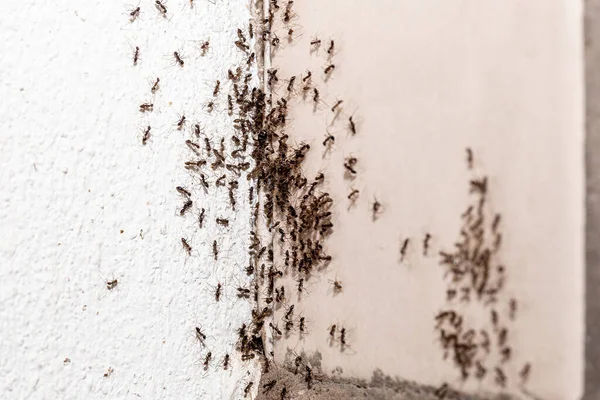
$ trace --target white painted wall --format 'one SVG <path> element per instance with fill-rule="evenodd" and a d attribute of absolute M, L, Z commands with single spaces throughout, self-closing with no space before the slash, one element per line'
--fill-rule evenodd
<path fill-rule="evenodd" d="M 246 0 L 216 1 L 197 0 L 193 10 L 185 0 L 168 0 L 169 18 L 160 18 L 151 0 L 140 1 L 141 16 L 133 25 L 128 22 L 127 7 L 119 2 L 60 3 L 10 0 L 4 3 L 0 26 L 0 301 L 0 392 L 5 399 L 182 398 L 236 398 L 259 371 L 257 364 L 242 365 L 234 351 L 235 329 L 250 315 L 250 304 L 237 300 L 232 290 L 247 256 L 245 250 L 249 215 L 246 179 L 240 179 L 238 208 L 235 216 L 227 205 L 227 190 L 217 194 L 194 193 L 196 203 L 207 210 L 208 227 L 199 232 L 193 214 L 184 219 L 177 214 L 182 202 L 174 187 L 192 183 L 183 165 L 189 154 L 184 143 L 191 133 L 176 130 L 177 115 L 185 113 L 190 125 L 198 121 L 213 138 L 230 135 L 224 97 L 211 117 L 201 107 L 211 97 L 215 79 L 226 81 L 226 70 L 239 59 L 233 45 L 237 27 L 247 27 L 249 12 Z M 208 336 L 205 349 L 194 340 L 194 327 L 200 325 Z M 216 304 L 211 286 L 221 281 L 226 287 L 223 300 Z M 217 215 L 233 219 L 229 230 L 217 230 L 214 219 Z M 153 100 L 156 110 L 146 117 L 138 112 L 138 104 Z M 215 264 L 209 249 L 215 238 L 221 245 L 221 258 Z M 199 57 L 199 41 L 210 37 L 210 50 L 205 58 Z M 141 146 L 142 127 L 152 125 L 152 138 L 146 146 Z M 174 65 L 172 51 L 180 51 L 186 57 L 185 69 Z M 188 258 L 179 241 L 185 235 L 195 249 Z M 232 356 L 232 367 L 226 372 L 218 365 L 228 351 Z M 162 87 L 154 98 L 150 93 L 151 81 L 160 76 Z M 132 66 L 133 46 L 140 46 L 141 60 L 137 67 Z M 210 349 L 214 360 L 206 373 L 203 369 L 202 360 Z M 118 279 L 118 287 L 109 292 L 103 280 Z M 108 377 L 103 376 L 109 367 L 115 371 Z"/>

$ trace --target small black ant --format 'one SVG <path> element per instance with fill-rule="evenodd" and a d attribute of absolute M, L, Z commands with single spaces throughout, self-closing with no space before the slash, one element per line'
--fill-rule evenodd
<path fill-rule="evenodd" d="M 210 44 L 209 40 L 207 40 L 203 42 L 200 47 L 201 51 L 201 56 L 205 56 L 208 50 L 209 50 Z"/>
<path fill-rule="evenodd" d="M 246 386 L 244 390 L 244 398 L 246 398 L 251 389 L 253 385 L 253 381 L 249 382 Z"/>
<path fill-rule="evenodd" d="M 185 115 L 182 115 L 178 121 L 177 124 L 177 130 L 181 131 L 183 129 L 186 119 Z"/>
<path fill-rule="evenodd" d="M 429 246 L 429 240 L 431 239 L 431 235 L 428 233 L 426 233 L 423 243 L 423 255 L 426 256 L 427 256 L 427 254 Z"/>
<path fill-rule="evenodd" d="M 142 112 L 149 112 L 153 111 L 153 104 L 151 103 L 144 103 L 139 106 L 139 111 Z"/>
<path fill-rule="evenodd" d="M 130 22 L 134 22 L 140 14 L 140 8 L 138 5 L 138 7 L 134 9 L 129 13 L 130 17 Z"/>
<path fill-rule="evenodd" d="M 156 0 L 155 2 L 155 6 L 161 15 L 165 18 L 166 18 L 167 10 L 166 6 L 159 0 Z"/>
<path fill-rule="evenodd" d="M 215 292 L 215 300 L 218 302 L 220 299 L 222 286 L 221 283 L 218 283 Z"/>
<path fill-rule="evenodd" d="M 140 56 L 140 50 L 138 46 L 136 46 L 135 49 L 133 57 L 133 65 L 136 66 L 137 66 L 138 61 Z"/>
<path fill-rule="evenodd" d="M 401 256 L 401 261 L 403 261 L 404 257 L 406 254 L 407 249 L 409 242 L 410 239 L 408 238 L 406 238 L 403 242 L 400 252 Z"/>
<path fill-rule="evenodd" d="M 331 56 L 333 53 L 335 44 L 333 39 L 332 41 L 331 39 L 330 44 L 330 45 L 327 51 L 327 53 Z"/>
<path fill-rule="evenodd" d="M 472 148 L 466 148 L 467 158 L 467 164 L 469 169 L 472 169 L 473 165 L 473 153 L 471 149 Z"/>
<path fill-rule="evenodd" d="M 184 248 L 188 254 L 189 255 L 191 255 L 192 248 L 189 244 L 185 238 L 181 238 L 181 242 Z"/>
<path fill-rule="evenodd" d="M 151 91 L 153 94 L 157 92 L 159 88 L 160 77 L 159 79 L 157 76 L 156 80 L 151 88 Z"/>
<path fill-rule="evenodd" d="M 268 392 L 276 385 L 277 381 L 276 380 L 272 380 L 263 385 L 263 393 L 267 393 Z"/>
<path fill-rule="evenodd" d="M 333 106 L 331 109 L 332 112 L 336 112 L 335 111 L 338 107 L 339 106 L 343 103 L 343 100 L 338 100 Z"/>
<path fill-rule="evenodd" d="M 349 119 L 349 126 L 350 130 L 354 136 L 355 134 L 356 136 L 356 126 L 352 116 L 350 116 Z"/>
<path fill-rule="evenodd" d="M 150 137 L 150 133 L 151 127 L 149 126 L 148 125 L 144 133 L 142 140 L 142 144 L 145 146 Z"/>
<path fill-rule="evenodd" d="M 224 358 L 223 365 L 223 369 L 226 370 L 227 370 L 229 366 L 229 362 L 230 358 L 229 354 L 227 353 Z"/>
<path fill-rule="evenodd" d="M 174 57 L 177 63 L 182 67 L 184 66 L 184 61 L 180 55 L 179 52 L 175 51 L 173 54 Z"/>
<path fill-rule="evenodd" d="M 212 357 L 212 352 L 209 351 L 205 358 L 204 363 L 204 369 L 207 370 L 211 359 Z"/>
<path fill-rule="evenodd" d="M 198 219 L 199 225 L 200 230 L 203 226 L 203 222 L 205 217 L 205 210 L 203 207 L 202 209 Z"/>
<path fill-rule="evenodd" d="M 192 206 L 193 202 L 192 200 L 188 200 L 183 206 L 181 210 L 180 211 L 180 215 L 183 216 Z"/>

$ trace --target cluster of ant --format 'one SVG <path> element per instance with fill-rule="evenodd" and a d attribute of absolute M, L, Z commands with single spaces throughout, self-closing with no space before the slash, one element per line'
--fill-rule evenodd
<path fill-rule="evenodd" d="M 227 192 L 228 205 L 234 214 L 243 194 L 239 193 L 239 179 L 247 174 L 253 165 L 250 150 L 259 140 L 260 127 L 266 105 L 264 92 L 256 87 L 250 90 L 253 74 L 248 72 L 254 65 L 256 58 L 254 52 L 250 52 L 254 35 L 252 23 L 246 32 L 237 28 L 237 37 L 233 44 L 244 53 L 244 66 L 233 67 L 227 71 L 228 81 L 215 80 L 212 89 L 212 97 L 203 105 L 207 112 L 211 114 L 222 97 L 225 102 L 224 88 L 228 88 L 230 92 L 226 96 L 228 114 L 235 117 L 233 126 L 235 131 L 231 138 L 231 143 L 226 143 L 225 138 L 215 139 L 209 138 L 198 123 L 191 123 L 182 114 L 175 123 L 177 131 L 185 132 L 190 124 L 190 137 L 184 142 L 190 157 L 182 163 L 194 182 L 191 186 L 179 185 L 174 188 L 183 200 L 176 213 L 183 217 L 193 216 L 198 229 L 209 229 L 214 217 L 214 225 L 221 228 L 229 228 L 231 218 L 222 214 L 210 216 L 210 210 L 198 205 L 195 195 L 201 193 L 217 196 L 223 191 Z M 262 343 L 260 324 L 255 323 L 250 326 L 243 324 L 238 330 L 239 340 L 236 347 L 241 352 L 241 361 L 249 361 L 265 353 Z M 196 250 L 196 245 L 189 238 L 181 237 L 179 241 L 185 253 L 190 257 Z M 167 19 L 171 16 L 164 1 L 156 0 L 153 5 L 159 16 Z M 206 342 L 207 334 L 201 326 L 194 326 L 194 338 L 207 350 Z M 218 282 L 214 288 L 214 300 L 219 303 L 225 296 L 226 285 Z M 210 254 L 215 262 L 219 260 L 220 252 L 220 241 L 211 239 Z M 208 351 L 202 357 L 203 368 L 206 372 L 214 361 L 213 351 Z M 233 356 L 227 351 L 219 365 L 226 371 L 232 367 Z M 183 68 L 187 65 L 181 52 L 175 51 L 172 56 L 176 66 Z M 237 290 L 237 298 L 246 300 L 250 298 L 251 290 L 240 286 Z M 139 105 L 140 113 L 150 113 L 154 111 L 154 103 L 149 102 Z M 129 12 L 129 19 L 132 23 L 140 16 L 141 8 L 137 7 Z M 198 54 L 203 57 L 209 49 L 210 41 L 202 41 Z M 144 129 L 141 145 L 146 145 L 150 139 L 151 126 Z M 150 89 L 152 95 L 160 90 L 161 79 L 157 77 Z M 140 48 L 136 46 L 133 56 L 133 65 L 137 66 L 141 56 Z M 254 186 L 250 186 L 248 202 L 254 204 Z M 244 397 L 249 394 L 253 384 L 251 381 L 244 389 Z M 117 283 L 107 282 L 108 289 Z M 254 312 L 254 322 L 260 319 Z M 190 0 L 190 7 L 194 8 L 194 1 Z M 250 277 L 253 271 L 246 271 Z"/>
<path fill-rule="evenodd" d="M 244 272 L 253 280 L 249 287 L 236 287 L 236 296 L 254 303 L 251 320 L 238 327 L 236 348 L 243 362 L 259 358 L 267 373 L 271 365 L 263 339 L 266 328 L 270 330 L 274 339 L 294 333 L 307 334 L 306 318 L 295 314 L 295 305 L 289 303 L 292 295 L 279 280 L 286 276 L 294 276 L 299 299 L 305 291 L 305 285 L 315 272 L 322 271 L 333 259 L 325 250 L 325 241 L 333 231 L 332 212 L 333 198 L 322 188 L 326 176 L 321 172 L 312 179 L 305 177 L 301 167 L 310 149 L 306 143 L 294 145 L 284 132 L 288 119 L 288 100 L 300 92 L 302 100 L 312 99 L 314 108 L 324 103 L 310 71 L 288 78 L 284 96 L 274 100 L 272 93 L 279 85 L 278 69 L 268 69 L 264 89 L 253 82 L 251 73 L 243 73 L 252 67 L 266 48 L 276 49 L 281 43 L 274 29 L 277 17 L 286 26 L 288 44 L 292 41 L 295 33 L 292 22 L 297 17 L 291 0 L 280 5 L 277 0 L 270 0 L 270 11 L 257 28 L 251 21 L 246 29 L 237 28 L 237 36 L 232 44 L 241 54 L 243 61 L 227 70 L 227 81 L 215 80 L 212 99 L 204 105 L 210 114 L 225 91 L 227 110 L 232 119 L 234 132 L 230 146 L 222 139 L 214 141 L 204 135 L 199 124 L 191 124 L 191 137 L 184 142 L 192 157 L 183 164 L 198 184 L 198 188 L 176 186 L 176 191 L 181 195 L 182 203 L 178 210 L 180 216 L 189 216 L 196 207 L 194 195 L 198 191 L 206 193 L 227 188 L 230 208 L 236 211 L 238 179 L 245 175 L 250 183 L 247 203 L 254 206 L 253 223 L 258 229 L 251 230 L 248 249 L 250 261 Z M 348 346 L 346 328 L 333 325 L 329 330 L 330 341 L 339 341 L 341 352 Z M 324 82 L 328 80 L 336 68 L 331 59 L 335 52 L 335 41 L 327 42 L 327 65 L 323 68 Z M 295 359 L 295 371 L 303 373 L 309 389 L 312 385 L 313 375 L 310 365 L 300 357 Z M 348 157 L 344 163 L 345 170 L 352 178 L 357 174 L 355 157 Z M 198 206 L 197 223 L 201 230 L 209 219 L 209 211 Z M 160 16 L 167 18 L 169 10 L 164 2 L 156 0 L 153 5 Z M 192 255 L 195 244 L 181 236 L 181 246 L 188 255 Z M 258 221 L 264 221 L 271 237 L 261 242 Z M 341 114 L 343 100 L 336 100 L 329 108 L 336 118 Z M 176 50 L 172 55 L 176 65 L 182 69 L 186 64 L 182 54 Z M 355 136 L 358 128 L 352 116 L 347 116 L 347 130 Z M 229 218 L 217 214 L 214 219 L 217 226 L 229 227 Z M 214 290 L 214 300 L 220 302 L 225 286 L 218 282 Z M 201 327 L 195 327 L 195 337 L 203 345 L 207 336 Z M 154 103 L 148 102 L 139 106 L 140 113 L 154 112 Z M 204 370 L 208 369 L 213 359 L 212 350 L 203 355 Z M 176 122 L 176 129 L 183 132 L 188 123 L 184 114 Z M 214 240 L 211 247 L 212 256 L 216 262 L 219 257 L 219 242 Z M 283 309 L 282 327 L 272 321 L 274 312 Z M 329 150 L 336 139 L 329 132 L 322 145 Z M 152 130 L 149 125 L 144 131 L 141 144 L 147 145 Z M 226 370 L 230 368 L 232 355 L 226 353 L 221 365 Z M 139 17 L 141 10 L 139 6 L 129 13 L 131 23 Z M 210 42 L 201 42 L 199 51 L 202 57 L 209 50 Z M 321 40 L 315 39 L 310 42 L 310 54 L 321 46 Z M 160 88 L 160 78 L 156 78 L 149 91 L 154 95 Z M 348 198 L 353 203 L 358 199 L 359 191 L 353 188 Z M 374 219 L 381 209 L 381 204 L 376 200 L 372 208 Z M 140 59 L 140 48 L 136 46 L 133 56 L 134 67 Z M 337 279 L 333 284 L 335 294 L 342 292 L 342 284 Z M 250 382 L 244 387 L 244 398 L 250 393 L 254 383 Z M 280 253 L 283 265 L 275 266 L 275 251 Z M 274 389 L 276 383 L 268 382 L 262 387 L 266 391 Z M 280 389 L 282 399 L 289 397 L 287 386 Z"/>
<path fill-rule="evenodd" d="M 474 197 L 473 202 L 461 215 L 463 222 L 460 232 L 460 238 L 454 245 L 454 251 L 440 251 L 440 264 L 445 270 L 445 277 L 449 276 L 446 299 L 450 306 L 435 316 L 435 329 L 439 334 L 440 343 L 444 353 L 444 360 L 451 354 L 454 365 L 458 368 L 462 381 L 472 376 L 481 381 L 487 376 L 486 360 L 490 358 L 497 363 L 493 368 L 494 383 L 502 388 L 506 388 L 508 379 L 503 366 L 511 360 L 512 349 L 509 343 L 509 332 L 507 324 L 502 323 L 497 307 L 505 282 L 505 267 L 496 261 L 495 257 L 500 248 L 502 235 L 499 231 L 501 215 L 495 214 L 490 224 L 486 224 L 485 206 L 488 192 L 488 181 L 486 176 L 482 178 L 469 180 L 469 194 Z M 471 302 L 490 309 L 491 329 L 478 329 L 468 323 L 460 311 Z M 517 311 L 517 301 L 512 297 L 508 302 L 507 314 L 510 320 L 514 321 Z M 521 385 L 525 384 L 532 368 L 527 362 L 520 371 Z M 471 149 L 467 149 L 468 168 L 472 170 L 473 154 Z M 436 393 L 441 399 L 446 390 L 441 389 L 449 386 L 445 384 Z"/>
<path fill-rule="evenodd" d="M 253 212 L 257 229 L 250 232 L 249 243 L 250 262 L 245 272 L 254 279 L 252 289 L 238 288 L 238 296 L 253 300 L 252 322 L 238 328 L 238 349 L 243 359 L 260 358 L 265 373 L 269 371 L 270 363 L 263 339 L 265 328 L 270 330 L 269 338 L 276 340 L 296 332 L 301 336 L 308 333 L 306 318 L 297 312 L 297 308 L 291 301 L 294 292 L 300 300 L 306 291 L 305 285 L 314 274 L 326 268 L 333 258 L 325 251 L 325 242 L 333 231 L 332 212 L 333 198 L 324 190 L 325 174 L 319 173 L 311 179 L 305 176 L 302 167 L 311 146 L 305 143 L 294 144 L 284 131 L 288 122 L 290 99 L 298 94 L 297 85 L 301 87 L 301 99 L 306 100 L 307 94 L 311 92 L 314 105 L 323 103 L 310 71 L 287 79 L 284 95 L 274 99 L 273 93 L 279 85 L 278 68 L 267 69 L 265 90 L 235 81 L 235 74 L 229 71 L 230 79 L 234 80 L 229 98 L 229 110 L 234 109 L 234 127 L 240 136 L 249 138 L 254 169 L 246 176 L 256 184 L 249 191 L 250 204 L 255 194 L 260 195 Z M 259 44 L 266 48 L 276 49 L 281 42 L 275 33 L 274 25 L 279 18 L 288 32 L 288 43 L 293 40 L 294 28 L 290 25 L 297 16 L 293 10 L 293 1 L 286 1 L 281 7 L 276 0 L 271 0 L 269 13 L 256 30 Z M 310 365 L 299 356 L 295 360 L 294 372 L 303 374 L 308 387 L 312 386 L 314 375 Z M 330 330 L 330 339 L 340 341 L 342 351 L 348 346 L 346 328 L 333 326 Z M 256 58 L 247 46 L 244 32 L 238 30 L 238 40 L 233 44 L 247 56 L 247 64 Z M 324 69 L 325 81 L 335 68 L 331 62 L 336 42 L 330 40 L 328 47 L 329 65 Z M 283 277 L 293 277 L 296 283 L 293 292 L 282 283 Z M 259 219 L 268 230 L 267 244 L 261 241 L 260 235 L 264 230 L 258 227 Z M 284 383 L 279 390 L 282 400 L 289 395 L 289 388 Z M 331 108 L 332 113 L 340 113 L 342 101 L 338 100 Z M 262 386 L 265 392 L 275 389 L 276 382 L 271 381 Z M 356 159 L 346 161 L 346 169 L 354 171 Z M 348 129 L 356 135 L 356 125 L 350 116 Z M 322 144 L 329 148 L 335 138 L 330 134 Z M 336 280 L 334 284 L 334 293 L 342 292 L 342 283 Z M 278 310 L 283 314 L 279 323 L 274 323 L 273 318 Z M 254 26 L 250 24 L 247 33 L 250 38 L 254 38 Z M 348 198 L 355 201 L 359 191 L 354 190 Z M 282 260 L 281 266 L 274 262 L 275 257 Z"/>
<path fill-rule="evenodd" d="M 169 10 L 165 2 L 160 0 L 155 0 L 154 3 L 155 12 L 161 17 L 165 19 L 170 19 Z M 186 65 L 183 54 L 179 51 L 173 51 L 172 58 L 174 64 L 182 68 Z M 141 16 L 142 10 L 139 5 L 128 12 L 129 22 L 133 23 Z M 142 113 L 150 113 L 154 111 L 154 102 L 144 102 L 139 105 L 139 111 Z M 150 141 L 152 128 L 150 125 L 143 129 L 142 140 L 142 144 L 145 145 Z M 160 77 L 156 77 L 156 79 L 151 83 L 150 92 L 154 95 L 158 92 L 161 86 L 161 82 Z M 141 52 L 140 47 L 136 45 L 133 51 L 133 66 L 137 66 L 141 58 Z M 199 48 L 201 56 L 205 56 L 210 46 L 210 40 L 201 41 Z M 179 131 L 183 130 L 187 121 L 185 115 L 181 115 L 176 123 L 176 127 Z M 204 106 L 208 112 L 212 112 L 215 105 L 214 101 L 209 101 Z M 217 79 L 214 90 L 214 96 L 218 95 L 220 83 Z M 194 0 L 189 0 L 190 8 L 194 8 Z M 195 132 L 199 132 L 200 129 L 198 125 L 194 125 Z M 185 143 L 191 148 L 194 144 Z"/>

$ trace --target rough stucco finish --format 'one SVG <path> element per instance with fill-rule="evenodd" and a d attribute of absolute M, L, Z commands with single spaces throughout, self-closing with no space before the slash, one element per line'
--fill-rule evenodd
<path fill-rule="evenodd" d="M 235 353 L 235 328 L 250 316 L 249 304 L 237 300 L 232 291 L 246 256 L 245 232 L 250 217 L 245 179 L 240 179 L 238 210 L 228 231 L 218 231 L 214 224 L 215 214 L 235 216 L 226 205 L 227 193 L 193 193 L 211 221 L 203 232 L 196 231 L 195 217 L 181 218 L 177 212 L 182 203 L 173 187 L 192 182 L 181 164 L 188 155 L 183 141 L 190 135 L 176 130 L 177 113 L 184 113 L 190 122 L 198 121 L 214 139 L 228 134 L 223 98 L 210 120 L 201 105 L 211 96 L 214 79 L 221 78 L 238 56 L 231 46 L 236 26 L 246 26 L 249 16 L 246 1 L 199 2 L 192 12 L 187 1 L 169 1 L 170 19 L 160 19 L 150 0 L 143 0 L 141 20 L 129 25 L 126 7 L 116 2 L 88 2 L 70 7 L 29 1 L 8 1 L 0 24 L 3 40 L 0 46 L 0 116 L 0 225 L 2 232 L 0 249 L 0 389 L 3 398 L 154 398 L 234 398 L 259 370 L 257 365 L 242 365 Z M 149 88 L 154 77 L 160 76 L 162 86 L 154 101 L 156 111 L 146 118 L 137 111 L 138 104 L 152 99 Z M 201 362 L 207 351 L 194 340 L 193 331 L 200 324 L 208 336 L 206 343 L 215 360 L 206 373 Z M 222 256 L 218 263 L 213 262 L 208 249 L 214 238 L 222 244 Z M 188 58 L 185 69 L 178 69 L 168 56 L 178 49 Z M 211 50 L 205 58 L 199 57 L 196 41 L 210 37 Z M 225 300 L 216 304 L 210 285 L 223 282 Z M 148 146 L 141 146 L 141 128 L 152 124 L 152 138 Z M 187 237 L 195 249 L 189 258 L 180 245 L 180 236 Z M 132 66 L 132 48 L 140 45 L 142 60 L 136 68 Z M 232 367 L 226 372 L 219 366 L 226 352 L 232 353 Z M 109 293 L 103 280 L 118 279 L 119 285 Z M 102 376 L 110 366 L 115 371 L 108 377 Z"/>

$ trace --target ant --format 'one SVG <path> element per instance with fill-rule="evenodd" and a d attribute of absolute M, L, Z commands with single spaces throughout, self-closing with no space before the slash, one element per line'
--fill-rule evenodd
<path fill-rule="evenodd" d="M 192 248 L 189 244 L 185 238 L 181 238 L 181 242 L 185 250 L 188 254 L 189 255 L 191 255 Z"/>
<path fill-rule="evenodd" d="M 220 80 L 216 80 L 216 84 L 213 91 L 213 96 L 215 96 L 215 98 L 218 94 L 220 89 Z"/>
<path fill-rule="evenodd" d="M 429 246 L 429 240 L 431 239 L 431 235 L 428 233 L 426 233 L 423 243 L 423 255 L 426 256 L 427 256 L 427 254 Z"/>
<path fill-rule="evenodd" d="M 335 65 L 333 64 L 331 64 L 325 68 L 324 72 L 327 76 L 329 74 L 335 69 Z"/>
<path fill-rule="evenodd" d="M 276 385 L 277 381 L 276 380 L 272 380 L 263 385 L 263 393 L 267 393 L 268 392 Z"/>
<path fill-rule="evenodd" d="M 229 93 L 228 96 L 228 113 L 231 115 L 233 112 L 233 100 L 231 95 Z"/>
<path fill-rule="evenodd" d="M 248 299 L 250 295 L 250 289 L 239 287 L 237 289 L 238 292 L 237 297 L 242 298 L 244 298 Z"/>
<path fill-rule="evenodd" d="M 356 136 L 356 126 L 352 116 L 350 116 L 349 119 L 349 126 L 350 130 L 354 136 L 355 134 Z"/>
<path fill-rule="evenodd" d="M 224 175 L 223 175 L 215 181 L 215 185 L 218 186 L 225 186 L 225 182 L 224 181 L 226 177 L 225 173 Z"/>
<path fill-rule="evenodd" d="M 329 335 L 332 341 L 333 340 L 335 339 L 335 334 L 337 326 L 338 325 L 334 324 L 329 328 Z"/>
<path fill-rule="evenodd" d="M 217 225 L 218 224 L 227 227 L 229 224 L 229 219 L 220 218 L 216 218 Z"/>
<path fill-rule="evenodd" d="M 305 333 L 305 317 L 301 317 L 300 320 L 299 329 L 301 333 Z"/>
<path fill-rule="evenodd" d="M 205 358 L 204 363 L 204 370 L 207 370 L 211 359 L 212 357 L 212 352 L 209 351 Z"/>
<path fill-rule="evenodd" d="M 156 80 L 153 85 L 151 89 L 151 92 L 154 94 L 158 91 L 159 87 L 160 78 L 157 77 Z"/>
<path fill-rule="evenodd" d="M 334 295 L 336 295 L 342 292 L 343 289 L 341 281 L 338 281 L 337 279 L 333 281 L 329 281 L 333 284 L 333 291 Z"/>
<path fill-rule="evenodd" d="M 179 52 L 175 51 L 173 54 L 174 57 L 177 63 L 183 68 L 184 66 L 184 61 L 180 55 Z"/>
<path fill-rule="evenodd" d="M 284 318 L 288 320 L 290 320 L 293 315 L 294 307 L 294 305 L 291 305 L 286 313 Z"/>
<path fill-rule="evenodd" d="M 323 142 L 323 146 L 328 146 L 330 147 L 335 141 L 335 137 L 331 134 L 328 132 L 327 132 L 328 134 Z"/>
<path fill-rule="evenodd" d="M 335 111 L 338 107 L 339 106 L 343 103 L 343 100 L 337 100 L 337 102 L 335 103 L 331 109 L 332 112 L 336 112 Z"/>
<path fill-rule="evenodd" d="M 196 338 L 202 343 L 206 340 L 206 335 L 202 332 L 201 328 L 197 327 L 195 327 L 196 334 Z"/>
<path fill-rule="evenodd" d="M 407 247 L 409 243 L 409 238 L 406 238 L 403 242 L 403 244 L 400 251 L 401 256 L 401 260 L 402 262 L 406 253 Z"/>
<path fill-rule="evenodd" d="M 200 47 L 201 51 L 201 56 L 205 56 L 208 50 L 209 50 L 210 44 L 209 40 L 207 40 L 203 42 Z"/>
<path fill-rule="evenodd" d="M 440 387 L 435 390 L 434 395 L 440 399 L 441 399 L 445 398 L 448 392 L 449 385 L 447 383 L 443 383 Z"/>
<path fill-rule="evenodd" d="M 375 220 L 376 220 L 378 216 L 381 211 L 382 206 L 380 202 L 375 198 L 375 200 L 372 206 L 372 219 Z"/>
<path fill-rule="evenodd" d="M 355 175 L 358 173 L 357 172 L 354 168 L 354 167 L 358 160 L 354 157 L 347 157 L 345 161 L 344 166 L 348 172 L 349 172 L 353 175 Z"/>
<path fill-rule="evenodd" d="M 145 146 L 150 137 L 150 132 L 151 128 L 152 127 L 148 126 L 144 133 L 142 140 L 142 144 Z"/>
<path fill-rule="evenodd" d="M 516 299 L 512 298 L 509 302 L 509 317 L 512 321 L 515 318 L 517 309 L 517 303 Z"/>
<path fill-rule="evenodd" d="M 213 253 L 215 261 L 218 259 L 218 247 L 217 242 L 218 241 L 214 240 L 213 245 Z"/>
<path fill-rule="evenodd" d="M 211 102 L 208 102 L 205 106 L 208 112 L 211 113 L 213 112 L 215 104 L 214 105 L 214 101 L 209 101 Z"/>
<path fill-rule="evenodd" d="M 203 223 L 205 216 L 205 210 L 203 207 L 202 209 L 198 219 L 199 224 L 199 228 L 201 229 L 203 225 Z"/>
<path fill-rule="evenodd" d="M 185 141 L 185 143 L 188 147 L 191 150 L 197 155 L 199 156 L 200 154 L 200 145 L 197 144 L 188 139 L 188 140 Z"/>
<path fill-rule="evenodd" d="M 471 193 L 476 192 L 480 192 L 478 193 L 485 194 L 487 191 L 487 177 L 482 178 L 484 179 L 478 180 L 471 180 L 470 183 L 470 191 Z"/>
<path fill-rule="evenodd" d="M 296 76 L 292 76 L 289 81 L 287 88 L 287 91 L 290 92 L 293 90 L 293 86 L 296 78 Z"/>
<path fill-rule="evenodd" d="M 139 106 L 139 111 L 142 112 L 149 112 L 153 111 L 153 104 L 151 103 L 144 103 Z"/>
<path fill-rule="evenodd" d="M 138 46 L 136 46 L 135 49 L 133 57 L 133 65 L 136 66 L 137 66 L 138 61 L 140 56 L 140 50 Z"/>
<path fill-rule="evenodd" d="M 297 282 L 297 287 L 298 293 L 302 293 L 302 292 L 304 289 L 304 278 L 299 278 Z M 289 253 L 287 253 L 288 255 L 289 257 Z"/>
<path fill-rule="evenodd" d="M 319 93 L 318 89 L 314 88 L 313 91 L 314 95 L 313 96 L 313 100 L 316 106 L 317 102 L 318 104 L 319 98 Z"/>
<path fill-rule="evenodd" d="M 280 336 L 282 336 L 282 333 L 279 328 L 275 325 L 274 325 L 270 322 L 269 324 L 270 326 L 273 330 L 274 331 Z"/>
<path fill-rule="evenodd" d="M 359 194 L 359 190 L 357 189 L 353 189 L 349 195 L 346 197 L 352 202 L 356 201 L 357 198 Z"/>
<path fill-rule="evenodd" d="M 167 10 L 166 6 L 159 0 L 156 0 L 155 2 L 155 6 L 161 15 L 165 18 L 166 18 Z"/>
<path fill-rule="evenodd" d="M 219 301 L 221 296 L 221 292 L 222 286 L 220 282 L 219 282 L 215 291 L 215 299 L 217 302 Z"/>
<path fill-rule="evenodd" d="M 253 39 L 254 35 L 253 23 L 249 23 L 249 28 L 248 30 L 250 39 Z"/>
<path fill-rule="evenodd" d="M 199 138 L 201 133 L 201 129 L 199 124 L 195 124 L 193 128 L 193 129 L 195 136 Z"/>
<path fill-rule="evenodd" d="M 230 357 L 228 353 L 227 353 L 224 358 L 223 365 L 223 369 L 226 370 L 228 369 Z"/>
<path fill-rule="evenodd" d="M 192 200 L 188 200 L 183 206 L 181 210 L 180 211 L 180 216 L 183 216 L 192 206 L 193 202 Z"/>
<path fill-rule="evenodd" d="M 327 54 L 328 52 L 329 56 L 332 56 L 333 54 L 335 44 L 333 39 L 332 41 L 331 39 L 330 43 L 330 45 L 327 51 Z"/>
<path fill-rule="evenodd" d="M 115 280 L 109 281 L 104 282 L 106 283 L 107 289 L 112 291 L 118 284 L 118 280 L 117 279 L 113 279 Z"/>
<path fill-rule="evenodd" d="M 294 29 L 293 28 L 289 28 L 287 34 L 287 41 L 291 43 L 293 40 Z"/>
<path fill-rule="evenodd" d="M 473 153 L 471 149 L 472 148 L 466 148 L 467 158 L 467 164 L 469 169 L 472 169 L 473 165 Z"/>
<path fill-rule="evenodd" d="M 493 233 L 496 233 L 498 226 L 501 220 L 501 216 L 500 214 L 496 214 L 493 221 L 491 228 Z"/>
<path fill-rule="evenodd" d="M 140 14 L 140 8 L 138 5 L 138 7 L 134 9 L 129 13 L 130 17 L 130 22 L 133 23 L 137 18 Z"/>
<path fill-rule="evenodd" d="M 316 39 L 311 40 L 310 44 L 311 48 L 310 51 L 311 53 L 315 51 L 319 48 L 321 44 L 321 40 L 317 38 L 314 38 Z"/>
<path fill-rule="evenodd" d="M 181 131 L 183 129 L 186 119 L 185 115 L 182 115 L 177 123 L 177 130 Z"/>
<path fill-rule="evenodd" d="M 305 366 L 306 370 L 306 374 L 305 381 L 307 382 L 307 386 L 309 390 L 311 388 L 312 378 L 312 372 L 311 368 L 307 365 Z"/>
<path fill-rule="evenodd" d="M 303 77 L 302 81 L 305 82 L 310 79 L 311 79 L 312 74 L 311 71 L 307 71 L 307 75 L 304 77 Z"/>
<path fill-rule="evenodd" d="M 249 382 L 246 386 L 244 390 L 244 398 L 246 398 L 251 389 L 253 385 L 253 381 Z"/>
<path fill-rule="evenodd" d="M 346 334 L 346 329 L 345 327 L 340 330 L 340 336 L 341 348 L 343 352 L 344 346 L 346 346 L 346 342 L 345 338 Z"/>
<path fill-rule="evenodd" d="M 244 43 L 240 40 L 238 40 L 234 42 L 236 46 L 237 47 L 242 51 L 246 53 L 248 52 L 249 46 Z"/>

